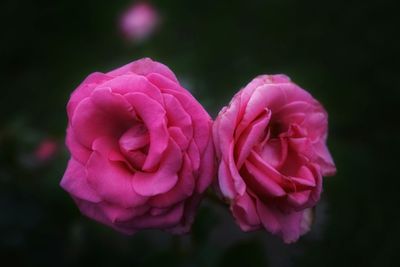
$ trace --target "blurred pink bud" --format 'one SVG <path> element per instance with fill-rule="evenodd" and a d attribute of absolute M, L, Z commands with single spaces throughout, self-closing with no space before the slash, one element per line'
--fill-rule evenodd
<path fill-rule="evenodd" d="M 151 4 L 143 2 L 139 2 L 134 4 L 125 11 L 122 15 L 120 21 L 120 28 L 124 36 L 131 41 L 139 42 L 144 40 L 148 38 L 152 34 L 156 28 L 159 22 L 159 15 L 157 11 Z"/>
<path fill-rule="evenodd" d="M 52 139 L 44 139 L 38 146 L 35 150 L 34 153 L 36 159 L 42 161 L 46 161 L 54 157 L 54 156 L 58 149 L 58 145 L 57 142 Z"/>

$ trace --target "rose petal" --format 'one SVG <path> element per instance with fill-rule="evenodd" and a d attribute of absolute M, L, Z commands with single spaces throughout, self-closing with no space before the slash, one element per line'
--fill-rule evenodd
<path fill-rule="evenodd" d="M 60 184 L 60 186 L 68 192 L 74 197 L 80 198 L 80 199 L 92 202 L 99 202 L 102 200 L 95 190 L 88 184 L 85 171 L 85 166 L 80 163 L 73 158 L 71 158 L 68 163 L 68 165 Z"/>
<path fill-rule="evenodd" d="M 316 154 L 317 158 L 316 157 L 315 163 L 320 166 L 321 171 L 323 176 L 330 176 L 335 175 L 336 171 L 336 169 L 335 164 L 331 155 L 327 147 L 324 143 L 320 142 L 316 142 L 318 143 L 313 144 L 314 150 Z"/>
<path fill-rule="evenodd" d="M 69 125 L 67 129 L 66 140 L 66 145 L 72 156 L 78 161 L 82 164 L 86 164 L 86 163 L 89 158 L 91 153 L 92 153 L 91 149 L 89 149 L 81 144 L 77 139 L 73 130 L 71 126 Z"/>
<path fill-rule="evenodd" d="M 235 102 L 231 102 L 229 108 L 225 108 L 221 110 L 213 126 L 214 138 L 216 147 L 220 154 L 223 159 L 227 162 L 229 161 L 229 155 L 224 151 L 230 151 L 231 144 L 234 134 L 236 125 L 236 121 L 238 117 L 240 105 Z"/>
<path fill-rule="evenodd" d="M 145 76 L 152 73 L 157 73 L 176 82 L 177 82 L 177 79 L 173 72 L 166 66 L 163 64 L 154 61 L 149 58 L 142 58 L 144 59 L 137 60 L 124 66 L 112 71 L 108 72 L 107 74 L 111 76 L 118 76 L 126 74 L 136 73 L 136 74 Z"/>
<path fill-rule="evenodd" d="M 185 134 L 186 138 L 191 139 L 193 136 L 193 130 L 192 121 L 190 116 L 175 97 L 169 94 L 163 94 L 165 106 L 164 104 L 164 108 L 165 108 L 168 120 L 168 126 L 172 126 L 179 127 L 184 134 Z"/>
<path fill-rule="evenodd" d="M 174 141 L 170 140 L 167 148 L 161 160 L 160 168 L 155 172 L 150 173 L 142 172 L 136 172 L 133 179 L 131 181 L 132 186 L 137 193 L 144 196 L 153 196 L 167 192 L 173 188 L 176 184 L 178 180 L 177 174 L 182 164 L 182 157 L 180 149 Z"/>
<path fill-rule="evenodd" d="M 198 194 L 200 194 L 204 192 L 210 185 L 213 181 L 215 171 L 214 146 L 211 138 L 210 137 L 209 142 L 209 143 L 201 158 L 199 170 L 199 176 L 197 180 L 196 190 Z"/>
<path fill-rule="evenodd" d="M 184 209 L 184 204 L 179 204 L 169 210 L 170 211 L 160 215 L 152 215 L 148 214 L 140 217 L 135 218 L 135 219 L 130 221 L 118 224 L 140 229 L 159 228 L 168 228 L 174 226 L 179 223 L 182 218 Z"/>
<path fill-rule="evenodd" d="M 283 239 L 285 243 L 291 243 L 296 241 L 300 237 L 301 231 L 301 222 L 303 214 L 302 212 L 283 213 L 277 209 L 269 207 L 264 204 L 259 200 L 257 200 L 257 210 L 261 221 L 264 227 L 269 231 L 274 234 L 279 234 Z"/>
<path fill-rule="evenodd" d="M 195 178 L 194 178 L 190 161 L 186 154 L 183 159 L 182 169 L 180 171 L 178 175 L 179 179 L 176 185 L 169 191 L 163 194 L 157 195 L 151 198 L 150 205 L 154 207 L 164 208 L 169 207 L 175 204 L 184 200 L 192 195 L 194 190 L 195 184 Z"/>
<path fill-rule="evenodd" d="M 265 161 L 274 168 L 279 169 L 284 163 L 287 157 L 288 151 L 288 143 L 286 139 L 284 138 L 271 138 L 273 139 L 269 139 L 262 149 L 261 153 L 260 154 L 263 160 Z"/>
<path fill-rule="evenodd" d="M 159 88 L 155 87 L 152 83 L 150 83 L 146 77 L 138 75 L 131 73 L 133 74 L 120 76 L 113 79 L 103 84 L 102 87 L 109 87 L 115 93 L 123 95 L 130 93 L 142 93 L 151 98 L 159 103 L 163 103 L 163 99 Z"/>
<path fill-rule="evenodd" d="M 264 115 L 257 119 L 252 123 L 249 126 L 242 134 L 237 140 L 236 146 L 237 146 L 236 150 L 238 151 L 238 159 L 237 164 L 238 168 L 240 168 L 250 153 L 253 147 L 256 143 L 260 141 L 260 138 L 265 131 L 270 120 L 271 116 L 271 112 L 268 110 L 266 110 Z"/>
<path fill-rule="evenodd" d="M 183 133 L 181 129 L 177 127 L 169 127 L 168 130 L 170 136 L 178 145 L 181 149 L 182 151 L 186 151 L 187 150 L 189 146 L 189 142 L 187 138 Z"/>
<path fill-rule="evenodd" d="M 157 102 L 146 95 L 141 93 L 130 93 L 125 95 L 126 99 L 131 103 L 137 113 L 143 121 L 147 128 L 149 132 L 150 140 L 150 144 L 148 154 L 145 162 L 143 165 L 142 169 L 149 172 L 154 171 L 159 163 L 163 153 L 166 149 L 168 145 L 168 138 L 169 140 L 168 132 L 166 126 L 166 113 L 163 107 Z"/>
<path fill-rule="evenodd" d="M 188 92 L 187 90 L 182 87 L 181 86 L 178 82 L 170 79 L 164 76 L 157 73 L 151 73 L 147 75 L 147 79 L 155 86 L 161 90 L 163 93 L 165 89 L 174 90 L 187 94 Z"/>
<path fill-rule="evenodd" d="M 114 161 L 110 161 L 108 157 L 111 150 L 117 146 L 116 142 L 109 138 L 103 137 L 95 140 L 93 147 L 94 151 L 90 157 L 86 166 L 87 175 L 88 177 L 88 182 L 97 193 L 106 201 L 127 208 L 138 206 L 144 204 L 147 200 L 147 198 L 136 193 L 131 186 L 131 182 L 134 178 L 134 174 L 129 171 L 123 164 Z"/>
<path fill-rule="evenodd" d="M 87 98 L 80 102 L 77 107 L 71 122 L 75 135 L 79 142 L 89 148 L 91 147 L 93 141 L 100 136 L 108 136 L 112 137 L 121 135 L 129 126 L 135 120 L 134 115 L 130 112 L 132 108 L 121 96 L 113 94 L 109 89 L 104 88 L 95 90 L 90 98 Z"/>
<path fill-rule="evenodd" d="M 202 153 L 206 147 L 208 143 L 208 139 L 210 138 L 210 124 L 211 118 L 201 105 L 197 101 L 193 96 L 186 92 L 185 93 L 172 90 L 167 90 L 167 88 L 164 92 L 172 95 L 179 101 L 183 108 L 190 116 L 192 121 L 193 130 L 193 134 L 194 134 L 193 138 L 200 152 Z"/>
<path fill-rule="evenodd" d="M 223 160 L 222 160 L 219 166 L 218 175 L 219 188 L 225 197 L 230 199 L 234 199 L 237 193 L 236 192 L 233 181 L 233 178 L 230 172 L 228 164 Z"/>
<path fill-rule="evenodd" d="M 280 178 L 277 174 L 272 171 L 267 169 L 265 164 L 263 169 L 259 169 L 258 166 L 253 165 L 250 161 L 246 161 L 245 164 L 246 168 L 250 175 L 246 177 L 248 182 L 253 190 L 261 193 L 269 197 L 281 197 L 286 195 L 285 191 L 279 183 L 277 182 Z"/>
<path fill-rule="evenodd" d="M 73 92 L 68 102 L 67 108 L 68 118 L 71 120 L 78 104 L 84 99 L 90 96 L 90 95 L 95 88 L 99 85 L 113 78 L 109 76 L 99 72 L 95 72 L 95 73 L 90 74 Z"/>
<path fill-rule="evenodd" d="M 254 200 L 246 193 L 241 196 L 237 197 L 231 208 L 233 214 L 236 220 L 243 231 L 249 231 L 253 230 L 258 229 L 260 224 L 260 220 L 256 209 Z"/>
<path fill-rule="evenodd" d="M 246 189 L 246 185 L 243 180 L 243 179 L 239 173 L 233 157 L 233 143 L 231 143 L 229 151 L 229 156 L 228 160 L 229 168 L 231 174 L 233 178 L 235 188 L 238 193 L 238 194 L 243 195 Z"/>

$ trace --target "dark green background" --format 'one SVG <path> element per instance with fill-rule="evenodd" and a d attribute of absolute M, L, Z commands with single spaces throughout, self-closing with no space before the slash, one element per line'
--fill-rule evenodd
<path fill-rule="evenodd" d="M 145 43 L 134 45 L 123 40 L 117 30 L 118 15 L 130 1 L 69 0 L 63 1 L 4 1 L 0 2 L 0 64 L 1 68 L 0 121 L 0 265 L 5 266 L 119 266 L 371 266 L 399 266 L 398 245 L 400 239 L 398 190 L 399 142 L 399 45 L 396 1 L 375 0 L 357 1 L 288 0 L 244 1 L 152 1 L 164 17 L 160 30 Z M 71 91 L 92 71 L 106 71 L 147 55 L 169 66 L 214 117 L 237 90 L 258 74 L 286 73 L 323 103 L 330 114 L 330 131 L 329 146 L 337 164 L 338 175 L 325 179 L 323 199 L 317 210 L 317 220 L 312 232 L 293 245 L 284 245 L 279 239 L 264 232 L 242 233 L 234 223 L 227 209 L 207 201 L 201 207 L 191 236 L 177 237 L 158 231 L 149 231 L 126 237 L 81 216 L 69 197 L 58 185 L 66 165 L 68 154 L 63 146 L 52 161 L 38 164 L 31 159 L 32 152 L 42 138 L 51 137 L 63 143 L 66 124 L 65 106 Z"/>

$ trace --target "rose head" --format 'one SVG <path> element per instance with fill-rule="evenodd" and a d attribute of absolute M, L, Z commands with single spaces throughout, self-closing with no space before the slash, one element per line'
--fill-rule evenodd
<path fill-rule="evenodd" d="M 194 213 L 202 194 L 211 182 L 214 174 L 214 155 L 211 134 L 212 121 L 208 114 L 189 92 L 181 87 L 174 74 L 166 66 L 148 59 L 142 59 L 105 74 L 93 72 L 72 94 L 67 107 L 69 123 L 67 131 L 66 144 L 72 156 L 60 185 L 71 195 L 83 214 L 95 220 L 110 226 L 119 231 L 130 234 L 140 229 L 155 228 L 181 233 L 188 231 L 193 220 Z"/>
<path fill-rule="evenodd" d="M 322 177 L 335 174 L 335 166 L 326 145 L 327 133 L 327 114 L 323 107 L 308 93 L 293 83 L 285 75 L 263 75 L 254 79 L 243 89 L 236 94 L 228 106 L 222 109 L 213 126 L 214 141 L 219 162 L 218 176 L 219 188 L 224 197 L 229 200 L 232 213 L 243 231 L 249 231 L 263 227 L 274 234 L 278 234 L 288 243 L 297 240 L 299 236 L 308 230 L 308 225 L 310 212 L 309 208 L 313 207 L 319 199 L 322 187 Z"/>
<path fill-rule="evenodd" d="M 124 12 L 120 19 L 120 28 L 125 37 L 130 40 L 135 41 L 140 41 L 144 40 L 150 36 L 156 28 L 159 23 L 160 19 L 157 11 L 151 4 L 144 2 L 140 2 L 133 5 Z"/>

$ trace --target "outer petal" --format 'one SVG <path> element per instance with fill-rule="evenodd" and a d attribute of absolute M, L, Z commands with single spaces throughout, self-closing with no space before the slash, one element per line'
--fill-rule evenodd
<path fill-rule="evenodd" d="M 72 156 L 78 161 L 82 164 L 86 164 L 87 160 L 89 159 L 90 155 L 92 152 L 92 150 L 81 144 L 77 139 L 73 130 L 71 126 L 69 125 L 67 129 L 66 140 L 66 145 L 68 148 Z"/>
<path fill-rule="evenodd" d="M 259 200 L 257 200 L 257 210 L 261 221 L 264 227 L 269 231 L 274 234 L 280 235 L 283 239 L 285 243 L 291 243 L 296 241 L 300 237 L 301 231 L 301 223 L 303 215 L 303 212 L 298 212 L 284 213 L 277 209 L 266 205 Z"/>
<path fill-rule="evenodd" d="M 160 215 L 153 215 L 147 214 L 140 217 L 137 217 L 132 220 L 125 222 L 118 223 L 117 225 L 126 227 L 140 229 L 159 228 L 163 229 L 172 227 L 178 224 L 182 218 L 184 209 L 184 204 L 180 204 L 170 208 L 168 212 Z"/>
<path fill-rule="evenodd" d="M 198 177 L 196 189 L 199 194 L 203 193 L 212 182 L 214 177 L 215 171 L 214 147 L 211 136 L 210 136 L 209 140 L 209 144 L 208 144 L 206 149 L 203 153 L 201 160 L 199 172 L 199 177 Z"/>
<path fill-rule="evenodd" d="M 173 81 L 177 82 L 177 79 L 173 72 L 166 66 L 158 62 L 154 61 L 149 58 L 142 58 L 144 59 L 137 60 L 124 66 L 112 71 L 108 72 L 107 74 L 111 76 L 120 76 L 125 74 L 134 73 L 145 76 L 150 74 L 153 73 L 157 73 L 166 77 L 172 80 Z"/>
<path fill-rule="evenodd" d="M 241 196 L 238 196 L 231 207 L 232 212 L 241 229 L 245 231 L 255 230 L 259 228 L 260 222 L 259 216 L 256 209 L 255 202 L 249 195 L 250 194 L 246 193 Z"/>
<path fill-rule="evenodd" d="M 107 87 L 111 88 L 112 92 L 123 95 L 130 93 L 142 93 L 156 101 L 161 104 L 163 101 L 162 96 L 160 90 L 151 83 L 150 83 L 146 77 L 142 76 L 132 73 L 133 74 L 120 76 L 113 79 L 102 84 L 102 87 Z"/>
<path fill-rule="evenodd" d="M 82 100 L 89 96 L 96 87 L 109 80 L 113 78 L 111 77 L 99 72 L 95 72 L 95 73 L 90 74 L 74 91 L 71 95 L 67 107 L 67 111 L 69 119 L 72 119 L 72 117 L 77 106 Z"/>
<path fill-rule="evenodd" d="M 233 178 L 230 172 L 228 164 L 222 160 L 220 163 L 218 173 L 218 177 L 219 187 L 221 191 L 225 198 L 234 199 L 237 193 L 234 186 Z"/>
<path fill-rule="evenodd" d="M 85 166 L 81 164 L 73 158 L 71 158 L 68 163 L 68 165 L 60 184 L 62 188 L 68 192 L 74 197 L 84 200 L 92 202 L 100 202 L 101 200 L 100 196 L 93 189 L 88 183 L 86 177 Z"/>

